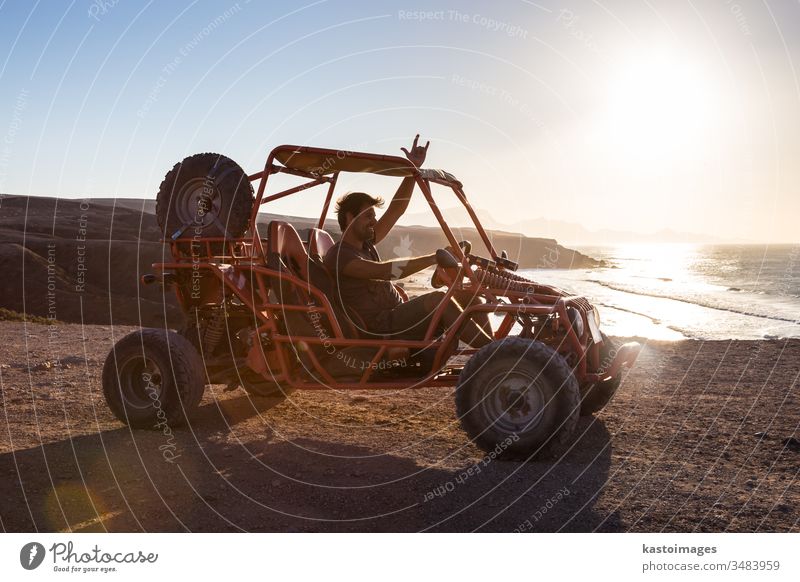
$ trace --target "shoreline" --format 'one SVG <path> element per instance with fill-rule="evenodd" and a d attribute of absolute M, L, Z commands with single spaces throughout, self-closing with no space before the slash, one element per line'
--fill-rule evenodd
<path fill-rule="evenodd" d="M 687 330 L 669 326 L 662 326 L 660 320 L 649 315 L 614 305 L 612 306 L 598 301 L 594 301 L 591 297 L 587 297 L 593 304 L 599 307 L 601 314 L 601 328 L 610 335 L 630 338 L 639 342 L 648 341 L 755 341 L 786 340 L 800 339 L 800 336 L 774 337 L 699 337 L 689 335 Z M 662 327 L 683 337 L 662 337 L 651 337 L 647 335 L 632 333 L 617 333 L 613 327 L 604 326 L 602 321 L 603 315 L 608 315 L 609 310 L 624 312 L 633 316 L 649 320 L 654 328 Z M 431 268 L 411 276 L 403 282 L 403 287 L 409 297 L 413 297 L 434 291 L 429 285 Z M 705 309 L 713 309 L 708 307 L 701 306 Z M 547 282 L 545 278 L 541 282 Z"/>

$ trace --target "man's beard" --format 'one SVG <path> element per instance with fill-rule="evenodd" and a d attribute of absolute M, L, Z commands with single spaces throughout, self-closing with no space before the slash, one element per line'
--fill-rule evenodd
<path fill-rule="evenodd" d="M 375 233 L 374 228 L 366 228 L 364 234 L 364 238 L 365 242 L 372 243 L 374 243 L 375 239 Z"/>

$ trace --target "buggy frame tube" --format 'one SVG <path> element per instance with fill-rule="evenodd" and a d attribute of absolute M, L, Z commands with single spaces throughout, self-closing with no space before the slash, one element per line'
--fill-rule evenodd
<path fill-rule="evenodd" d="M 558 319 L 553 321 L 553 331 L 561 334 L 557 351 L 574 353 L 579 359 L 573 363 L 576 375 L 584 381 L 597 382 L 636 359 L 638 347 L 632 344 L 623 346 L 608 370 L 587 374 L 587 360 L 592 360 L 592 370 L 599 365 L 599 347 L 594 343 L 589 350 L 584 345 L 588 337 L 587 330 L 579 338 L 568 314 L 567 307 L 574 304 L 586 318 L 585 299 L 560 293 L 536 293 L 536 286 L 526 293 L 510 285 L 503 289 L 504 265 L 498 264 L 500 279 L 486 280 L 487 269 L 476 269 L 456 239 L 434 199 L 431 182 L 450 188 L 467 211 L 474 226 L 493 260 L 498 260 L 497 252 L 463 191 L 463 186 L 455 180 L 424 177 L 418 169 L 402 158 L 377 154 L 357 153 L 362 159 L 396 163 L 398 168 L 366 172 L 414 178 L 460 264 L 455 278 L 446 277 L 447 287 L 443 301 L 449 301 L 457 289 L 468 289 L 480 294 L 488 301 L 467 306 L 439 339 L 434 340 L 434 331 L 441 320 L 443 309 L 437 309 L 422 340 L 391 340 L 391 346 L 410 348 L 436 347 L 432 371 L 422 378 L 373 380 L 373 367 L 387 353 L 387 340 L 377 339 L 346 338 L 330 301 L 320 290 L 294 274 L 266 267 L 265 252 L 257 227 L 258 210 L 264 204 L 325 183 L 329 184 L 317 227 L 323 229 L 341 170 L 337 169 L 328 175 L 275 164 L 276 154 L 290 148 L 295 152 L 328 155 L 334 150 L 284 145 L 275 148 L 268 154 L 263 171 L 247 176 L 250 181 L 260 180 L 250 220 L 252 243 L 247 243 L 248 237 L 234 241 L 222 239 L 229 243 L 223 255 L 214 254 L 211 246 L 213 239 L 198 241 L 205 244 L 206 258 L 197 264 L 192 250 L 191 260 L 173 240 L 173 255 L 178 254 L 173 262 L 153 264 L 154 269 L 207 269 L 222 283 L 222 297 L 227 292 L 239 299 L 260 324 L 255 328 L 267 369 L 275 366 L 268 363 L 264 350 L 275 350 L 281 380 L 291 387 L 309 389 L 342 388 L 399 388 L 454 385 L 457 378 L 445 365 L 447 356 L 477 351 L 458 348 L 458 337 L 465 323 L 476 313 L 505 313 L 504 319 L 493 335 L 495 340 L 508 337 L 516 320 L 524 316 L 558 315 Z M 357 381 L 338 382 L 325 368 L 313 350 L 308 349 L 308 359 L 300 359 L 300 365 L 313 367 L 316 377 L 310 382 L 299 377 L 292 353 L 297 353 L 301 341 L 308 346 L 332 345 L 336 349 L 361 346 L 378 349 L 367 368 Z M 314 309 L 327 319 L 333 337 L 283 335 L 278 325 L 280 311 L 309 313 Z M 276 281 L 288 283 L 316 301 L 307 305 L 286 305 L 270 302 L 269 293 Z M 265 197 L 268 180 L 274 173 L 284 173 L 305 178 L 310 181 Z M 245 274 L 249 284 L 239 286 L 228 273 Z M 232 270 L 210 261 L 230 259 Z M 320 384 L 319 376 L 330 385 Z"/>

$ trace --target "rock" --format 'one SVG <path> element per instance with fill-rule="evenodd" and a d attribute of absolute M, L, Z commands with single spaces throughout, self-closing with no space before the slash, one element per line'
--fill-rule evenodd
<path fill-rule="evenodd" d="M 783 440 L 782 443 L 784 447 L 792 451 L 796 452 L 800 452 L 800 440 L 794 437 L 790 437 Z"/>

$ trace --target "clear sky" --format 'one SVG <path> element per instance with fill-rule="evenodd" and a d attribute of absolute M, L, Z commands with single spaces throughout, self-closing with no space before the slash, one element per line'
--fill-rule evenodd
<path fill-rule="evenodd" d="M 0 192 L 31 195 L 153 197 L 165 172 L 185 156 L 202 151 L 224 152 L 252 172 L 260 169 L 270 148 L 283 142 L 396 154 L 418 132 L 431 141 L 427 166 L 446 168 L 461 178 L 473 203 L 505 224 L 539 216 L 588 226 L 649 233 L 665 228 L 732 239 L 797 243 L 800 201 L 800 3 L 774 0 L 612 1 L 399 2 L 322 0 L 315 2 L 137 2 L 130 0 L 31 1 L 5 0 L 0 11 Z M 315 198 L 282 206 L 287 213 L 314 214 Z M 369 183 L 380 194 L 391 195 L 394 183 Z M 417 199 L 410 212 L 423 210 Z"/>

